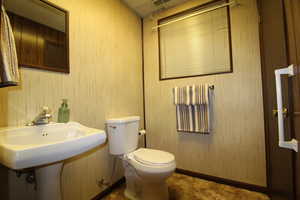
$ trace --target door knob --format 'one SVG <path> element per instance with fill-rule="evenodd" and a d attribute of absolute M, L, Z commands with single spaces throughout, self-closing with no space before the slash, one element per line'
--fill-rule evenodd
<path fill-rule="evenodd" d="M 287 108 L 283 108 L 283 111 L 282 111 L 284 118 L 287 118 L 288 114 L 288 109 Z M 277 109 L 273 109 L 272 112 L 273 112 L 273 116 L 276 117 L 278 116 L 278 110 Z"/>

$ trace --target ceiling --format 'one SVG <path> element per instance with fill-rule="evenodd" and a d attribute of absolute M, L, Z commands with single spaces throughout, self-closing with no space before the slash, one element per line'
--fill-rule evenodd
<path fill-rule="evenodd" d="M 190 1 L 188 0 L 123 0 L 128 6 L 136 12 L 139 16 L 144 17 L 145 17 L 151 14 L 151 13 L 158 12 L 159 10 L 172 7 L 187 1 Z"/>

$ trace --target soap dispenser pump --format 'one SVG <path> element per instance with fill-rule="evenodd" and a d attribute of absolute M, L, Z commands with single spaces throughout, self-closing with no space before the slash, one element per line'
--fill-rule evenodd
<path fill-rule="evenodd" d="M 68 107 L 67 99 L 62 99 L 62 103 L 60 109 L 59 107 L 58 116 L 58 122 L 61 123 L 67 123 L 69 121 L 70 115 L 70 109 Z"/>

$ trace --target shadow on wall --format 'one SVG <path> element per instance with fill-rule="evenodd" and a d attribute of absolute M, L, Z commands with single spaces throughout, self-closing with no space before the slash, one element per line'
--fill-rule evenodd
<path fill-rule="evenodd" d="M 6 88 L 1 88 L 0 91 L 0 114 L 1 112 L 0 117 L 0 127 L 2 127 L 7 126 L 7 122 L 8 116 L 7 117 L 8 111 L 7 113 L 8 103 L 8 95 L 7 97 L 8 89 Z"/>
<path fill-rule="evenodd" d="M 1 88 L 0 91 L 0 127 L 8 126 L 7 125 L 7 121 L 8 115 L 7 117 L 8 111 L 7 113 L 8 102 L 7 97 L 8 89 L 6 88 Z M 5 167 L 1 165 L 0 166 L 0 199 L 7 200 L 8 200 L 8 169 Z"/>

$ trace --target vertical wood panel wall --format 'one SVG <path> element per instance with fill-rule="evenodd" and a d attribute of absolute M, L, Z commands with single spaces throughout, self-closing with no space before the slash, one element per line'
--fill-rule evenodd
<path fill-rule="evenodd" d="M 0 88 L 0 114 L 1 112 L 0 117 L 0 127 L 6 126 L 7 124 L 7 90 L 9 89 L 5 88 Z"/>
<path fill-rule="evenodd" d="M 266 166 L 263 109 L 262 87 L 258 29 L 259 19 L 255 0 L 240 0 L 241 6 L 231 8 L 231 22 L 233 65 L 233 74 L 213 75 L 193 78 L 159 81 L 158 35 L 156 31 L 152 30 L 153 26 L 157 25 L 157 20 L 183 10 L 208 2 L 204 0 L 194 0 L 174 8 L 144 19 L 145 88 L 145 97 L 147 133 L 147 145 L 151 148 L 161 149 L 175 154 L 177 167 L 204 174 L 262 186 L 266 186 Z M 213 131 L 210 135 L 180 134 L 176 132 L 176 122 L 175 107 L 172 100 L 172 87 L 202 83 L 207 83 L 215 85 L 214 94 L 214 123 Z"/>
<path fill-rule="evenodd" d="M 136 15 L 119 0 L 86 0 L 82 1 L 74 0 L 50 0 L 54 3 L 70 12 L 70 74 L 64 74 L 25 68 L 21 68 L 22 79 L 21 86 L 8 91 L 8 125 L 21 125 L 33 119 L 39 112 L 43 104 L 48 106 L 54 111 L 54 120 L 57 120 L 57 111 L 63 98 L 68 98 L 71 111 L 71 120 L 77 121 L 85 125 L 101 129 L 105 128 L 105 118 L 135 115 L 143 116 L 142 82 L 141 21 Z M 108 145 L 106 144 L 92 151 L 68 161 L 64 167 L 62 176 L 64 200 L 89 200 L 105 188 L 97 186 L 97 181 L 104 177 L 108 182 L 111 176 L 112 160 L 108 152 Z M 10 181 L 11 200 L 18 200 L 22 199 L 35 200 L 33 186 L 25 184 L 24 178 L 18 180 L 12 171 Z M 122 165 L 118 161 L 118 174 L 114 175 L 115 180 L 121 177 Z"/>
<path fill-rule="evenodd" d="M 9 89 L 5 88 L 0 88 L 0 127 L 8 126 L 7 125 L 7 90 Z M 2 198 L 7 199 L 8 199 L 9 190 L 8 183 L 9 183 L 8 170 L 4 166 L 0 166 L 0 193 L 2 194 Z M 2 5 L 3 0 L 0 0 L 0 5 Z M 1 26 L 1 21 L 0 23 L 0 28 Z"/>
<path fill-rule="evenodd" d="M 7 126 L 7 117 L 8 111 L 7 113 L 8 99 L 8 95 L 7 97 L 8 89 L 10 88 L 0 88 L 0 130 L 2 126 L 3 127 Z M 9 186 L 9 180 L 8 169 L 5 167 L 1 165 L 0 166 L 0 196 L 5 200 L 9 199 L 8 198 L 9 190 L 8 184 Z"/>

